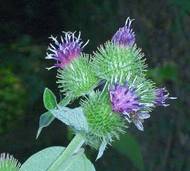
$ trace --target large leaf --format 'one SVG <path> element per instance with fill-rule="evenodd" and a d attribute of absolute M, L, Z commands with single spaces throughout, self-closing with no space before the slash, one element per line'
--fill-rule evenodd
<path fill-rule="evenodd" d="M 41 132 L 43 128 L 49 126 L 54 119 L 55 118 L 52 113 L 48 111 L 48 112 L 45 113 L 40 116 L 39 127 L 36 137 L 36 139 L 37 139 Z"/>
<path fill-rule="evenodd" d="M 67 160 L 65 162 L 62 166 L 61 164 L 61 168 L 64 169 L 61 171 L 77 171 L 75 170 L 80 171 L 95 171 L 95 169 L 93 165 L 86 157 L 84 153 L 84 150 L 79 150 L 81 151 L 76 154 L 72 156 Z"/>
<path fill-rule="evenodd" d="M 43 96 L 44 105 L 47 110 L 49 110 L 54 109 L 57 105 L 56 97 L 55 96 L 51 90 L 47 88 L 45 88 Z"/>
<path fill-rule="evenodd" d="M 64 150 L 66 148 L 62 147 L 49 147 L 51 148 L 47 148 L 33 155 L 22 165 L 21 170 L 30 171 L 46 171 L 50 166 L 59 156 Z M 76 171 L 76 167 L 77 169 L 77 171 L 95 171 L 95 169 L 91 162 L 88 160 L 83 152 L 83 150 L 80 150 L 79 152 L 72 156 L 68 157 L 68 159 L 60 165 L 59 169 L 55 170 L 58 171 Z"/>
<path fill-rule="evenodd" d="M 121 134 L 120 141 L 117 141 L 113 143 L 113 147 L 117 149 L 119 153 L 128 157 L 133 163 L 135 167 L 141 171 L 143 171 L 145 170 L 144 167 L 143 159 L 141 151 L 139 144 L 134 138 L 131 134 L 127 133 L 128 134 L 122 135 Z"/>
<path fill-rule="evenodd" d="M 88 132 L 88 125 L 86 117 L 84 116 L 83 109 L 81 107 L 73 109 L 72 109 L 65 107 L 61 107 L 61 108 L 50 110 L 50 111 L 54 116 L 55 117 L 67 125 L 70 126 L 74 127 L 77 130 L 85 130 L 85 132 Z"/>

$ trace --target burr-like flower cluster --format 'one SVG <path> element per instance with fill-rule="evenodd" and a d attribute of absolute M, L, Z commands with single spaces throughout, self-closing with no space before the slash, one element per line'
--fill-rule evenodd
<path fill-rule="evenodd" d="M 87 120 L 89 129 L 86 136 L 89 141 L 89 144 L 93 144 L 92 146 L 96 147 L 100 145 L 102 141 L 111 142 L 114 137 L 118 138 L 120 133 L 124 131 L 127 126 L 124 124 L 126 120 L 128 125 L 132 122 L 139 130 L 143 131 L 144 129 L 143 124 L 145 119 L 148 119 L 153 108 L 157 106 L 167 106 L 165 100 L 174 98 L 169 96 L 169 94 L 165 88 L 156 88 L 155 84 L 153 81 L 146 79 L 147 66 L 145 63 L 144 55 L 135 43 L 135 35 L 131 28 L 132 19 L 127 18 L 125 25 L 116 32 L 111 40 L 100 46 L 93 56 L 87 55 L 81 52 L 86 44 L 82 46 L 82 42 L 80 40 L 80 35 L 76 38 L 72 32 L 64 32 L 65 36 L 64 41 L 61 36 L 61 44 L 53 36 L 49 37 L 56 43 L 57 49 L 51 43 L 48 50 L 52 51 L 52 54 L 47 54 L 47 59 L 53 59 L 57 61 L 53 67 L 47 68 L 50 69 L 58 66 L 58 82 L 62 92 L 71 100 L 73 100 L 81 96 L 85 97 L 80 103 L 83 109 L 83 113 Z M 102 85 L 104 89 L 100 89 Z M 91 143 L 92 141 L 96 144 Z"/>

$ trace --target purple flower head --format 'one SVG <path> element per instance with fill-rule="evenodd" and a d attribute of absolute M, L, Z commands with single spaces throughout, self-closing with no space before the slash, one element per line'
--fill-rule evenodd
<path fill-rule="evenodd" d="M 74 33 L 70 32 L 62 32 L 65 34 L 65 38 L 63 39 L 61 35 L 61 40 L 60 44 L 57 40 L 57 37 L 55 37 L 51 36 L 50 39 L 52 39 L 57 47 L 54 47 L 51 43 L 50 46 L 47 48 L 53 53 L 49 54 L 47 52 L 47 56 L 46 59 L 52 59 L 56 60 L 56 62 L 53 67 L 47 68 L 49 70 L 56 67 L 60 68 L 64 68 L 65 67 L 72 61 L 80 55 L 80 53 L 86 45 L 88 42 L 88 41 L 82 46 L 81 46 L 83 42 L 80 42 L 80 31 L 78 37 L 75 37 L 75 31 Z"/>
<path fill-rule="evenodd" d="M 169 104 L 165 104 L 165 100 L 170 99 L 176 99 L 176 97 L 169 97 L 169 95 L 168 91 L 164 88 L 158 88 L 160 89 L 156 89 L 155 94 L 156 95 L 155 104 L 157 106 L 165 106 L 163 107 L 169 106 Z"/>
<path fill-rule="evenodd" d="M 133 88 L 135 82 L 137 78 L 137 76 L 129 86 L 128 83 L 128 82 L 130 78 L 131 74 L 129 74 L 126 79 L 126 81 L 124 85 L 118 84 L 117 82 L 117 78 L 116 76 L 115 83 L 115 84 L 112 83 L 109 89 L 109 92 L 112 110 L 117 113 L 120 114 L 125 117 L 125 118 L 129 123 L 133 122 L 137 127 L 138 129 L 142 131 L 143 130 L 143 126 L 142 124 L 143 120 L 148 118 L 151 116 L 150 115 L 146 113 L 148 112 L 144 113 L 146 111 L 142 111 L 143 108 L 148 106 L 151 104 L 146 103 L 142 103 L 139 101 L 143 99 L 143 96 L 140 96 L 141 93 L 137 93 L 143 86 L 144 85 L 140 85 L 135 88 Z M 120 81 L 121 83 L 121 78 Z"/>
<path fill-rule="evenodd" d="M 115 43 L 120 43 L 118 44 L 122 47 L 130 46 L 134 44 L 135 42 L 135 35 L 131 28 L 130 29 L 131 24 L 134 19 L 130 20 L 129 16 L 127 19 L 124 27 L 120 28 L 119 29 L 114 35 L 112 39 L 114 42 Z"/>
<path fill-rule="evenodd" d="M 144 106 L 140 105 L 139 100 L 140 98 L 136 96 L 135 91 L 136 89 L 129 88 L 128 86 L 121 86 L 121 85 L 117 83 L 110 85 L 109 93 L 111 102 L 112 110 L 117 113 L 124 115 L 124 112 L 130 113 L 131 112 L 135 112 L 141 108 Z"/>

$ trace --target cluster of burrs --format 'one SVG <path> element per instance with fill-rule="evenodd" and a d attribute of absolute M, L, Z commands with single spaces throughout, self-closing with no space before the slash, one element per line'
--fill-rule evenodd
<path fill-rule="evenodd" d="M 155 85 L 152 81 L 145 78 L 145 67 L 146 69 L 144 55 L 135 43 L 135 34 L 131 28 L 132 20 L 128 17 L 125 23 L 124 27 L 120 28 L 113 36 L 111 41 L 106 42 L 105 45 L 99 47 L 97 52 L 94 52 L 94 55 L 90 57 L 83 53 L 81 53 L 85 45 L 87 45 L 88 41 L 82 46 L 82 42 L 80 40 L 80 32 L 78 37 L 75 37 L 75 33 L 68 32 L 64 32 L 65 36 L 64 41 L 61 36 L 61 44 L 53 36 L 49 37 L 54 41 L 57 48 L 51 44 L 48 48 L 52 53 L 47 55 L 46 59 L 52 59 L 56 60 L 55 66 L 48 68 L 49 69 L 56 67 L 60 68 L 58 71 L 58 81 L 61 85 L 62 91 L 68 96 L 72 96 L 72 99 L 87 95 L 88 98 L 90 92 L 94 91 L 94 88 L 98 86 L 100 82 L 105 81 L 107 82 L 108 91 L 104 99 L 106 100 L 97 100 L 97 103 L 91 96 L 83 106 L 90 125 L 91 125 L 95 135 L 102 135 L 101 131 L 102 129 L 108 136 L 109 129 L 109 124 L 105 125 L 106 121 L 102 121 L 99 124 L 100 120 L 98 117 L 105 116 L 101 118 L 109 118 L 107 114 L 111 107 L 110 117 L 115 114 L 119 114 L 119 116 L 123 116 L 129 123 L 134 123 L 137 128 L 142 131 L 144 130 L 143 125 L 144 120 L 150 117 L 150 111 L 157 106 L 169 106 L 164 102 L 168 99 L 176 99 L 173 97 L 169 97 L 169 94 L 165 88 L 155 88 Z M 97 129 L 92 122 L 96 122 L 96 116 L 97 120 L 97 124 L 101 126 Z M 109 105 L 108 110 L 104 105 L 105 110 L 101 108 L 102 104 Z M 88 114 L 93 110 L 94 114 Z M 107 104 L 106 98 L 109 99 Z M 114 126 L 112 122 L 111 126 Z M 107 130 L 104 130 L 105 126 Z M 110 121 L 106 123 L 111 123 Z"/>

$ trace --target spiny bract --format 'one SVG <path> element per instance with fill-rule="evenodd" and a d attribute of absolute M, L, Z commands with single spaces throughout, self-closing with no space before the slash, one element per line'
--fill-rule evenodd
<path fill-rule="evenodd" d="M 123 78 L 126 78 L 127 74 L 131 72 L 134 75 L 144 75 L 144 72 L 146 67 L 145 63 L 145 59 L 143 59 L 144 55 L 139 48 L 138 49 L 136 45 L 133 46 L 121 47 L 117 44 L 115 44 L 112 42 L 108 41 L 105 45 L 98 48 L 98 52 L 95 53 L 93 63 L 92 62 L 93 71 L 99 78 L 107 80 L 110 80 L 113 75 L 123 75 Z"/>
<path fill-rule="evenodd" d="M 12 157 L 14 156 L 5 153 L 1 153 L 3 154 L 0 154 L 0 171 L 19 171 L 19 170 L 21 166 L 21 164 L 14 158 Z"/>
<path fill-rule="evenodd" d="M 96 76 L 92 71 L 91 65 L 91 61 L 88 55 L 85 54 L 81 54 L 78 58 L 71 62 L 66 68 L 60 69 L 58 71 L 58 76 L 57 74 L 58 79 L 57 83 L 60 83 L 59 88 L 61 88 L 61 92 L 63 92 L 72 99 L 74 99 L 80 96 L 82 96 L 86 94 L 94 88 L 98 82 L 98 80 Z"/>
<path fill-rule="evenodd" d="M 94 139 L 99 140 L 96 142 L 100 142 L 103 140 L 109 143 L 114 139 L 112 138 L 119 138 L 119 134 L 124 132 L 126 128 L 123 117 L 119 115 L 113 113 L 110 105 L 108 92 L 105 94 L 101 94 L 97 92 L 84 101 L 81 104 L 84 110 L 84 113 L 87 119 L 89 126 L 89 131 L 90 135 L 88 135 L 89 141 L 91 140 L 93 141 Z"/>

